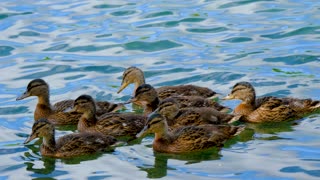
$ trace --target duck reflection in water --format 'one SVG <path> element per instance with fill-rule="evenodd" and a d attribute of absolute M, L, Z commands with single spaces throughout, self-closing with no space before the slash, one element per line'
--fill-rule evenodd
<path fill-rule="evenodd" d="M 95 160 L 102 156 L 102 154 L 93 154 L 67 158 L 60 159 L 49 157 L 41 156 L 39 149 L 39 145 L 43 142 L 40 139 L 39 140 L 34 143 L 36 144 L 26 145 L 24 146 L 28 148 L 32 151 L 32 153 L 26 152 L 24 154 L 23 158 L 25 162 L 23 163 L 27 166 L 25 170 L 30 171 L 34 173 L 34 175 L 39 176 L 39 174 L 43 175 L 47 175 L 50 174 L 51 179 L 55 176 L 60 176 L 64 174 L 68 174 L 69 172 L 68 171 L 56 170 L 56 162 L 59 161 L 60 163 L 69 164 L 79 164 L 84 161 L 88 161 Z M 34 162 L 39 162 L 37 161 L 41 161 L 43 162 L 43 166 L 39 167 L 39 165 L 36 165 Z M 37 168 L 33 167 L 37 166 Z M 33 176 L 32 173 L 31 176 Z"/>
<path fill-rule="evenodd" d="M 191 164 L 209 160 L 219 160 L 222 156 L 219 152 L 219 148 L 212 148 L 205 151 L 193 153 L 177 154 L 171 154 L 154 152 L 154 158 L 155 156 L 154 165 L 150 165 L 138 166 L 140 169 L 147 172 L 147 177 L 150 178 L 161 178 L 167 176 L 167 171 L 170 170 L 176 170 L 176 168 L 172 166 L 168 165 L 168 160 L 172 159 L 174 160 L 187 161 L 186 164 Z"/>

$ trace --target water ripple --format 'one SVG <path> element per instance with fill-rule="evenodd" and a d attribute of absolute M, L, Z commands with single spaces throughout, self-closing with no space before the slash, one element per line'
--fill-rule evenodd
<path fill-rule="evenodd" d="M 160 51 L 162 50 L 174 48 L 183 46 L 181 45 L 183 44 L 179 44 L 168 40 L 160 40 L 162 41 L 150 42 L 145 42 L 137 41 L 124 44 L 124 48 L 128 50 L 140 50 L 146 52 Z"/>
<path fill-rule="evenodd" d="M 149 24 L 145 25 L 138 26 L 137 28 L 141 28 L 158 27 L 173 27 L 177 26 L 181 23 L 186 22 L 200 22 L 206 20 L 203 18 L 187 18 L 177 21 L 170 21 L 158 23 Z"/>
<path fill-rule="evenodd" d="M 7 56 L 11 54 L 11 51 L 15 50 L 14 49 L 13 47 L 7 46 L 0 46 L 0 56 Z"/>
<path fill-rule="evenodd" d="M 316 26 L 314 27 L 305 27 L 292 31 L 285 33 L 282 32 L 278 33 L 271 34 L 265 35 L 261 35 L 261 37 L 264 37 L 272 39 L 277 39 L 289 37 L 294 36 L 301 35 L 305 35 L 320 34 L 320 26 Z"/>
<path fill-rule="evenodd" d="M 269 62 L 282 62 L 288 65 L 296 65 L 308 63 L 318 61 L 320 61 L 320 56 L 306 55 L 293 55 L 289 56 L 281 57 L 269 58 L 265 58 L 264 61 Z"/>
<path fill-rule="evenodd" d="M 169 11 L 162 11 L 164 12 L 159 12 L 151 13 L 143 17 L 146 18 L 151 18 L 163 16 L 173 15 L 173 12 Z"/>
<path fill-rule="evenodd" d="M 215 28 L 187 28 L 186 30 L 190 32 L 199 33 L 216 33 L 226 31 L 228 30 L 228 28 L 222 27 L 219 27 Z"/>
<path fill-rule="evenodd" d="M 239 6 L 245 5 L 258 2 L 262 2 L 275 1 L 273 0 L 242 0 L 244 1 L 239 1 L 235 2 L 227 3 L 220 6 L 218 7 L 221 8 L 229 8 Z"/>

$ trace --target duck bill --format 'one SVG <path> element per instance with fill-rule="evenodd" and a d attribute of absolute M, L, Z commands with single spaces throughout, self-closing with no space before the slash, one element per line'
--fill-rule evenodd
<path fill-rule="evenodd" d="M 118 94 L 129 85 L 129 83 L 123 82 L 122 82 L 121 86 L 117 92 Z"/>
<path fill-rule="evenodd" d="M 234 99 L 234 96 L 230 94 L 222 98 L 224 100 L 229 100 Z"/>
<path fill-rule="evenodd" d="M 17 101 L 20 100 L 24 99 L 30 96 L 30 93 L 27 91 L 25 92 L 21 95 L 16 98 Z"/>
<path fill-rule="evenodd" d="M 32 134 L 25 140 L 24 144 L 27 144 L 28 143 L 38 137 L 34 134 Z"/>
<path fill-rule="evenodd" d="M 147 133 L 148 127 L 149 126 L 144 126 L 144 128 L 135 136 L 138 138 L 145 136 L 148 132 Z"/>

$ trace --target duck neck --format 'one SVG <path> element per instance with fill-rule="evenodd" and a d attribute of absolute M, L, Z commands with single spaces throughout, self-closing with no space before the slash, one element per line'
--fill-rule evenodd
<path fill-rule="evenodd" d="M 143 75 L 141 76 L 140 76 L 136 78 L 135 77 L 134 84 L 134 91 L 132 92 L 136 92 L 136 89 L 140 86 L 144 84 L 145 84 L 145 79 Z"/>
<path fill-rule="evenodd" d="M 172 137 L 172 135 L 168 128 L 168 126 L 166 122 L 165 120 L 163 128 L 159 129 L 155 134 L 155 139 L 153 140 L 158 141 L 160 141 L 169 143 L 171 141 Z"/>
<path fill-rule="evenodd" d="M 35 110 L 34 115 L 34 120 L 37 120 L 41 118 L 46 118 L 50 115 L 51 115 L 53 111 L 50 103 L 49 96 L 48 94 L 43 94 L 45 95 L 38 96 L 38 103 Z"/>
<path fill-rule="evenodd" d="M 159 102 L 160 102 L 158 97 L 156 97 L 153 101 L 146 105 L 145 109 L 144 110 L 144 115 L 147 115 L 153 112 L 154 111 L 158 108 Z"/>
<path fill-rule="evenodd" d="M 38 97 L 38 104 L 46 105 L 46 106 L 50 107 L 51 106 L 49 98 L 49 94 L 48 93 L 44 93 L 46 94 L 43 94 L 39 96 Z"/>
<path fill-rule="evenodd" d="M 93 126 L 96 124 L 97 120 L 95 113 L 91 111 L 89 111 L 84 113 L 83 113 L 78 123 L 77 127 L 78 131 L 82 132 L 83 131 L 84 131 Z"/>
<path fill-rule="evenodd" d="M 53 129 L 52 133 L 51 133 L 44 137 L 43 138 L 42 149 L 43 147 L 42 151 L 46 151 L 46 153 L 52 153 L 56 151 L 56 143 L 54 135 L 55 134 Z"/>
<path fill-rule="evenodd" d="M 255 102 L 256 98 L 254 93 L 250 95 L 249 95 L 244 99 L 243 100 L 235 109 L 235 111 L 234 109 L 235 114 L 242 115 L 248 115 L 253 111 L 255 110 Z"/>

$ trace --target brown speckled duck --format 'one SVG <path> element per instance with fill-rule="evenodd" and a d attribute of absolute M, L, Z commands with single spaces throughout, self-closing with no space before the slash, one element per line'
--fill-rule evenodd
<path fill-rule="evenodd" d="M 212 98 L 217 97 L 217 93 L 208 88 L 192 85 L 178 85 L 176 86 L 164 86 L 156 89 L 158 96 L 160 100 L 173 96 L 199 96 L 205 98 Z M 128 86 L 128 85 L 133 83 L 135 85 L 134 92 L 135 92 L 137 88 L 141 85 L 145 84 L 145 79 L 144 74 L 142 70 L 136 67 L 130 67 L 125 70 L 123 74 L 121 86 L 118 91 L 118 93 L 119 93 Z"/>
<path fill-rule="evenodd" d="M 111 135 L 115 137 L 119 137 L 126 136 L 135 138 L 135 136 L 144 126 L 146 119 L 144 116 L 130 113 L 107 113 L 97 118 L 95 114 L 96 109 L 95 103 L 92 97 L 88 95 L 81 95 L 76 99 L 74 103 L 74 107 L 73 111 L 75 111 L 82 114 L 78 124 L 78 131 L 83 132 L 100 132 L 106 135 Z"/>
<path fill-rule="evenodd" d="M 22 95 L 17 98 L 17 100 L 21 100 L 31 96 L 38 96 L 38 103 L 35 110 L 34 115 L 34 120 L 37 120 L 41 118 L 46 118 L 54 124 L 59 125 L 73 124 L 77 124 L 81 114 L 72 112 L 64 112 L 72 108 L 74 101 L 72 100 L 67 100 L 58 102 L 52 106 L 50 103 L 49 92 L 49 86 L 44 80 L 40 79 L 35 79 L 28 83 L 27 89 Z M 106 112 L 115 111 L 124 106 L 121 104 L 115 104 L 104 101 L 102 102 L 98 102 L 98 108 L 99 110 L 97 114 L 100 115 Z"/>
<path fill-rule="evenodd" d="M 144 113 L 145 115 L 149 114 L 155 110 L 156 110 L 160 102 L 157 92 L 151 85 L 147 84 L 143 84 L 136 89 L 135 96 L 129 101 L 144 107 Z M 226 112 L 231 110 L 230 109 L 212 100 L 198 96 L 173 96 L 175 97 L 170 97 L 172 98 L 178 103 L 180 108 L 193 107 L 210 107 L 222 112 Z"/>
<path fill-rule="evenodd" d="M 153 147 L 154 151 L 158 152 L 169 153 L 185 153 L 198 151 L 207 149 L 213 147 L 219 147 L 223 146 L 224 142 L 229 139 L 238 134 L 245 129 L 243 126 L 217 125 L 209 125 L 190 126 L 186 126 L 175 129 L 171 132 L 168 128 L 167 122 L 163 116 L 156 113 L 152 113 L 149 117 L 146 125 L 142 131 L 136 137 L 141 137 L 145 135 L 150 133 L 154 133 L 155 137 L 153 143 Z"/>
<path fill-rule="evenodd" d="M 232 99 L 238 99 L 242 101 L 234 110 L 235 114 L 243 115 L 243 119 L 244 121 L 257 123 L 262 122 L 276 122 L 294 119 L 300 118 L 307 114 L 320 110 L 320 102 L 309 99 L 283 98 L 279 98 L 270 96 L 266 97 L 256 98 L 255 88 L 248 82 L 239 82 L 233 86 L 231 93 L 227 97 L 223 98 L 227 100 Z"/>
<path fill-rule="evenodd" d="M 61 136 L 56 142 L 55 137 L 55 130 L 53 124 L 45 119 L 42 118 L 35 122 L 32 128 L 32 132 L 30 136 L 26 140 L 24 143 L 26 144 L 36 138 L 42 137 L 43 139 L 42 146 L 41 144 L 40 151 L 42 156 L 54 157 L 59 158 L 65 158 L 95 153 L 102 152 L 109 149 L 111 144 L 112 145 L 116 143 L 116 139 L 111 136 L 107 136 L 100 133 L 75 133 L 67 135 Z"/>
<path fill-rule="evenodd" d="M 220 112 L 213 108 L 207 107 L 188 107 L 180 109 L 178 104 L 174 98 L 166 98 L 166 99 L 160 102 L 156 111 L 157 112 L 166 118 L 168 124 L 170 128 L 175 128 L 188 125 L 214 124 L 222 124 L 231 123 L 240 119 L 241 115 L 237 115 L 237 116 Z"/>

